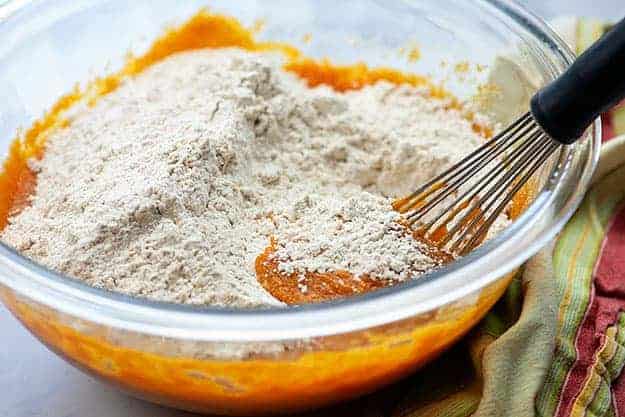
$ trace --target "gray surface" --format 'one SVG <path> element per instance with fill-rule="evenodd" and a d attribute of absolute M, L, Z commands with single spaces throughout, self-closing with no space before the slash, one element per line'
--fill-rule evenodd
<path fill-rule="evenodd" d="M 189 413 L 183 413 L 151 405 L 128 397 L 94 380 L 78 371 L 50 352 L 32 337 L 8 312 L 5 308 L 0 306 L 0 417 L 190 417 Z M 625 3 L 621 0 L 525 0 L 520 2 L 530 6 L 540 14 L 547 17 L 563 14 L 576 14 L 608 18 L 625 15 Z"/>

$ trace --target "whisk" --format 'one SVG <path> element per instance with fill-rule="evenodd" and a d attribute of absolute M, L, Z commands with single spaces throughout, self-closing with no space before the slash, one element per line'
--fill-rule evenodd
<path fill-rule="evenodd" d="M 576 142 L 599 115 L 625 98 L 625 18 L 579 57 L 571 67 L 558 78 L 537 93 L 532 99 L 529 111 L 483 145 L 437 177 L 426 183 L 409 196 L 395 202 L 394 208 L 403 214 L 413 230 L 453 254 L 463 255 L 471 251 L 482 242 L 492 225 L 519 192 L 539 169 L 559 150 Z"/>

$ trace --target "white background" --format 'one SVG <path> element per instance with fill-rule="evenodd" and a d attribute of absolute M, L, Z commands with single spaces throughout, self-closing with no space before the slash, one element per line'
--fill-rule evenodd
<path fill-rule="evenodd" d="M 187 417 L 192 415 L 148 404 L 128 397 L 98 382 L 76 370 L 47 350 L 19 325 L 20 324 L 0 305 L 0 417 Z M 547 18 L 563 14 L 575 14 L 613 19 L 625 15 L 625 0 L 521 0 L 526 5 Z"/>

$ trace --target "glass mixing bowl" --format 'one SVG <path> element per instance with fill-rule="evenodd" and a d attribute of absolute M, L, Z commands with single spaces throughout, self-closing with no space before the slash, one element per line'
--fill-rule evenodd
<path fill-rule="evenodd" d="M 531 204 L 509 229 L 470 255 L 419 280 L 363 296 L 330 303 L 277 310 L 234 311 L 205 307 L 190 307 L 150 302 L 92 288 L 43 268 L 0 244 L 0 297 L 14 315 L 47 346 L 78 367 L 133 394 L 152 401 L 189 410 L 226 414 L 257 414 L 294 411 L 313 408 L 366 393 L 410 373 L 448 347 L 479 321 L 505 290 L 516 268 L 554 237 L 578 205 L 587 186 L 598 155 L 600 131 L 596 124 L 579 144 L 563 149 L 554 163 L 544 172 Z M 513 3 L 501 0 L 298 0 L 181 1 L 167 0 L 83 0 L 12 1 L 0 8 L 0 142 L 5 151 L 18 128 L 27 126 L 77 83 L 120 67 L 127 51 L 141 52 L 168 25 L 181 22 L 207 3 L 211 10 L 231 15 L 250 25 L 262 18 L 261 38 L 291 42 L 313 57 L 330 57 L 337 62 L 364 61 L 448 79 L 443 63 L 466 62 L 489 65 L 499 57 L 515 56 L 537 87 L 551 81 L 571 63 L 574 55 L 545 23 Z M 472 83 L 449 79 L 446 87 L 463 99 L 475 94 L 480 76 Z M 402 57 L 397 49 L 417 43 L 422 57 L 415 63 Z M 501 94 L 517 92 L 513 84 Z"/>

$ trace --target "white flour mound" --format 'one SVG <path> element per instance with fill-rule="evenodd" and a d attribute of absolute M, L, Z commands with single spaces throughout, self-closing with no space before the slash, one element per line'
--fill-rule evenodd
<path fill-rule="evenodd" d="M 325 88 L 310 89 L 292 75 L 281 70 L 278 56 L 254 54 L 233 49 L 199 51 L 179 54 L 157 64 L 100 100 L 95 107 L 77 110 L 70 126 L 50 136 L 44 159 L 31 163 L 39 175 L 31 206 L 12 218 L 1 238 L 27 256 L 51 268 L 96 286 L 133 295 L 171 302 L 237 307 L 282 305 L 257 283 L 253 263 L 274 235 L 280 242 L 281 269 L 323 271 L 343 269 L 384 279 L 404 280 L 415 276 L 407 271 L 426 270 L 436 266 L 413 238 L 397 233 L 397 216 L 391 209 L 388 199 L 404 195 L 476 147 L 482 141 L 459 111 L 447 109 L 448 101 L 429 98 L 427 90 L 383 83 L 342 95 Z"/>
<path fill-rule="evenodd" d="M 365 276 L 377 279 L 395 281 L 403 281 L 439 266 L 440 262 L 427 255 L 427 247 L 421 242 L 408 235 L 406 227 L 400 223 L 401 217 L 397 212 L 389 209 L 391 202 L 384 198 L 368 193 L 358 192 L 354 197 L 317 196 L 313 198 L 309 195 L 296 202 L 294 208 L 278 219 L 277 249 L 273 257 L 278 260 L 278 267 L 281 272 L 288 274 L 304 271 L 324 272 L 334 272 L 346 269 L 360 279 Z"/>

